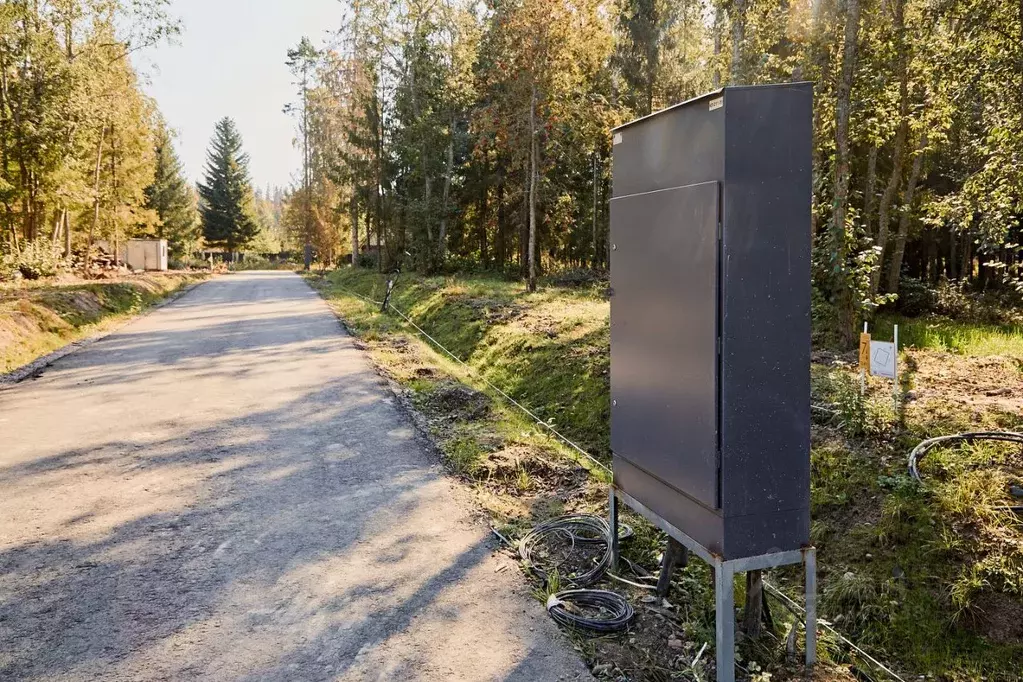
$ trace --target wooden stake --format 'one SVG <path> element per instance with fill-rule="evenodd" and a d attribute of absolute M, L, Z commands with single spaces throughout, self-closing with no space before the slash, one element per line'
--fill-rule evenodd
<path fill-rule="evenodd" d="M 688 549 L 672 537 L 669 537 L 667 547 L 662 560 L 661 568 L 656 589 L 656 594 L 663 599 L 666 598 L 670 590 L 671 579 L 675 569 L 678 566 L 686 566 L 688 563 Z"/>
<path fill-rule="evenodd" d="M 746 578 L 746 595 L 744 619 L 744 628 L 748 638 L 757 639 L 762 634 L 764 594 L 762 570 L 747 571 Z"/>

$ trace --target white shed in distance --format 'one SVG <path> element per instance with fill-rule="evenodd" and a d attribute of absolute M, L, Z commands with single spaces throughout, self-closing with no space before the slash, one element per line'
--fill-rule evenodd
<path fill-rule="evenodd" d="M 168 248 L 166 239 L 129 239 L 126 244 L 124 256 L 125 264 L 135 270 L 158 271 L 166 271 L 168 267 Z"/>

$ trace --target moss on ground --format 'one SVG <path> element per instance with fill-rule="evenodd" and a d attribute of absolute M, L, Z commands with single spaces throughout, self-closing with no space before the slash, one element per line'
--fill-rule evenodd
<path fill-rule="evenodd" d="M 204 279 L 207 275 L 196 273 L 151 273 L 113 281 L 79 281 L 68 283 L 33 283 L 28 286 L 6 286 L 0 290 L 0 373 L 9 372 L 69 343 L 107 328 L 129 316 L 137 313 L 184 287 Z"/>
<path fill-rule="evenodd" d="M 1023 633 L 1016 631 L 1023 602 L 1023 535 L 1018 516 L 1000 510 L 1008 501 L 1009 469 L 988 469 L 987 464 L 1018 463 L 1018 450 L 988 444 L 938 451 L 929 457 L 924 483 L 917 483 L 906 474 L 906 454 L 921 438 L 969 429 L 1021 427 L 1019 415 L 990 404 L 966 411 L 934 391 L 896 411 L 888 384 L 872 380 L 863 398 L 852 366 L 835 360 L 811 367 L 815 409 L 812 450 L 813 541 L 819 546 L 821 615 L 903 674 L 954 680 L 1020 681 Z M 498 525 L 514 536 L 539 519 L 569 510 L 603 512 L 604 490 L 559 469 L 538 467 L 537 460 L 584 461 L 519 412 L 508 408 L 480 378 L 486 378 L 605 462 L 609 459 L 609 307 L 600 284 L 580 289 L 548 288 L 529 294 L 521 284 L 490 278 L 400 277 L 391 301 L 469 366 L 467 370 L 430 346 L 397 317 L 351 296 L 351 292 L 380 301 L 387 282 L 378 272 L 344 269 L 311 280 L 368 348 L 379 366 L 401 384 L 424 414 L 452 470 L 474 486 Z M 640 602 L 640 619 L 629 636 L 591 641 L 579 646 L 593 663 L 612 660 L 608 680 L 620 671 L 632 679 L 668 679 L 678 675 L 707 674 L 707 669 L 679 672 L 680 662 L 713 637 L 713 604 L 707 567 L 694 562 L 678 574 L 673 586 L 674 620 L 652 613 Z M 1015 348 L 1014 331 L 949 323 L 940 346 L 969 356 Z M 776 680 L 797 676 L 785 662 L 784 640 L 793 621 L 775 606 L 777 643 L 742 645 L 746 666 L 774 671 Z M 640 520 L 630 516 L 638 535 L 625 545 L 625 557 L 654 569 L 664 537 Z M 820 642 L 825 660 L 859 666 L 876 679 L 885 679 L 828 634 Z M 485 415 L 449 398 L 453 381 L 491 399 Z M 776 570 L 770 580 L 794 595 L 800 590 L 797 570 Z M 927 353 L 932 372 L 959 362 L 962 355 Z M 649 637 L 683 637 L 686 648 L 680 653 Z M 831 666 L 821 679 L 849 679 Z M 910 339 L 934 339 L 908 325 Z M 923 378 L 909 373 L 910 384 Z"/>

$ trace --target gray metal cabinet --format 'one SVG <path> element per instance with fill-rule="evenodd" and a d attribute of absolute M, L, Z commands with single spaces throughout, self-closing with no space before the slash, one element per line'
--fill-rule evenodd
<path fill-rule="evenodd" d="M 812 87 L 807 83 L 728 88 L 624 125 L 613 132 L 613 195 L 611 203 L 611 324 L 612 442 L 616 486 L 721 558 L 732 559 L 797 549 L 809 541 L 809 470 L 810 246 Z"/>

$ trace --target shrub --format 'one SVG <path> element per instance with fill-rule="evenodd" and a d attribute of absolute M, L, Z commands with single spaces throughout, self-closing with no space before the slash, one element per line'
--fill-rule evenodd
<path fill-rule="evenodd" d="M 0 281 L 9 281 L 20 278 L 21 274 L 17 266 L 17 257 L 13 254 L 7 254 L 0 252 Z"/>
<path fill-rule="evenodd" d="M 967 319 L 975 317 L 977 313 L 977 297 L 969 295 L 966 291 L 966 282 L 956 282 L 942 279 L 934 290 L 934 311 L 952 318 Z"/>
<path fill-rule="evenodd" d="M 899 313 L 908 317 L 935 315 L 957 320 L 1004 325 L 1019 325 L 1023 320 L 1020 309 L 1020 299 L 1015 291 L 1005 289 L 982 292 L 971 291 L 967 282 L 952 280 L 943 277 L 935 285 L 916 278 L 903 278 L 896 307 Z"/>
<path fill-rule="evenodd" d="M 363 268 L 369 268 L 376 269 L 378 266 L 378 253 L 373 251 L 360 253 L 357 259 L 357 266 Z"/>
<path fill-rule="evenodd" d="M 0 279 L 14 278 L 6 276 L 9 271 L 14 270 L 21 274 L 24 278 L 32 280 L 55 276 L 60 272 L 67 269 L 67 262 L 61 254 L 59 247 L 55 247 L 48 239 L 38 239 L 24 245 L 19 253 L 4 256 L 5 264 L 0 266 Z"/>
<path fill-rule="evenodd" d="M 896 306 L 899 312 L 909 317 L 915 317 L 933 310 L 937 300 L 936 291 L 927 283 L 919 279 L 904 277 L 900 283 L 899 296 Z"/>
<path fill-rule="evenodd" d="M 182 270 L 197 269 L 202 270 L 209 269 L 210 265 L 210 261 L 199 256 L 185 254 L 185 255 L 176 256 L 169 259 L 168 265 L 171 270 Z"/>
<path fill-rule="evenodd" d="M 883 440 L 891 436 L 897 426 L 898 418 L 889 393 L 883 392 L 879 394 L 869 389 L 865 396 L 860 393 L 859 382 L 855 376 L 840 369 L 821 368 L 811 370 L 811 397 L 814 403 L 833 413 L 835 423 L 849 437 Z"/>
<path fill-rule="evenodd" d="M 601 284 L 606 284 L 608 281 L 608 272 L 586 268 L 570 268 L 552 274 L 547 278 L 550 284 L 554 286 L 570 288 L 590 286 Z"/>
<path fill-rule="evenodd" d="M 811 324 L 812 332 L 811 337 L 814 347 L 821 347 L 831 348 L 839 346 L 838 333 L 838 319 L 837 310 L 818 287 L 814 286 L 811 291 Z"/>

